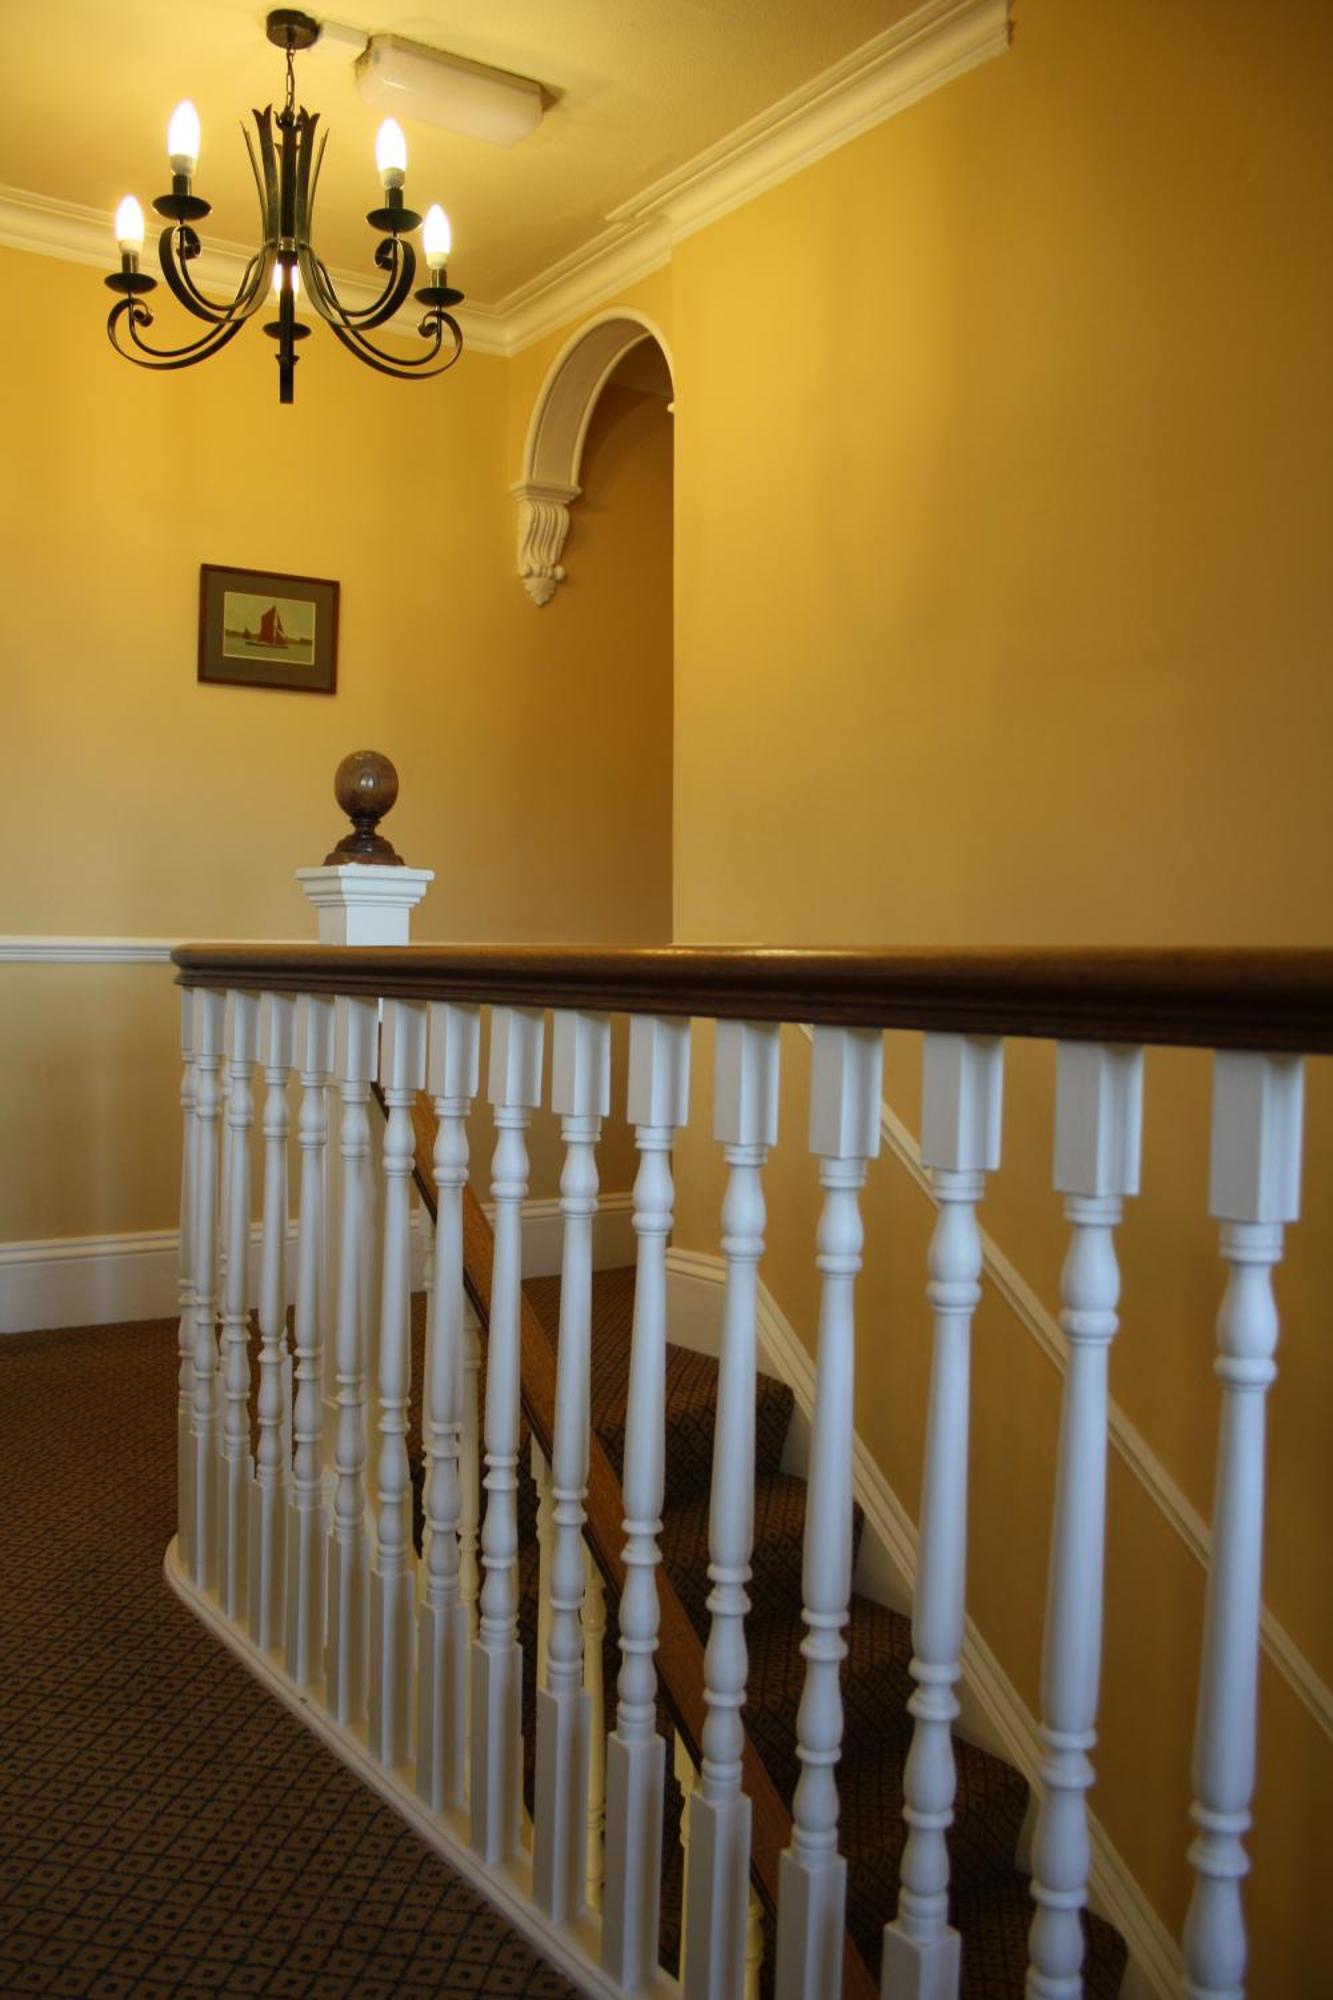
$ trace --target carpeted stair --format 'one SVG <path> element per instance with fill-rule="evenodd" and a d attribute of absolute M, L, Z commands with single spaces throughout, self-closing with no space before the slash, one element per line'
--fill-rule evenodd
<path fill-rule="evenodd" d="M 858 1595 L 852 1601 L 842 1686 L 846 1723 L 840 1771 L 841 1845 L 849 1864 L 848 1927 L 868 1967 L 878 1975 L 882 1926 L 895 1915 L 903 1840 L 902 1773 L 910 1741 L 910 1626 L 899 1614 Z M 794 1730 L 803 1677 L 800 1583 L 805 1486 L 781 1467 L 794 1401 L 787 1386 L 762 1375 L 757 1387 L 755 1531 L 749 1629 L 750 1670 L 745 1726 L 781 1793 L 790 1800 L 799 1775 Z M 1028 1803 L 1027 1782 L 1004 1763 L 957 1738 L 958 1788 L 950 1844 L 954 1921 L 963 1936 L 963 2000 L 1017 2000 L 1023 1994 L 1031 1900 L 1014 1856 Z M 669 1345 L 666 1378 L 666 1496 L 661 1543 L 664 1567 L 702 1641 L 708 1636 L 707 1524 L 718 1365 L 708 1357 Z M 623 1464 L 634 1272 L 600 1273 L 593 1286 L 592 1426 L 619 1476 Z M 1108 1923 L 1085 1916 L 1087 2000 L 1116 2000 L 1125 1964 L 1125 1945 Z M 669 1776 L 663 1881 L 662 1963 L 676 1969 L 680 1915 L 679 1792 Z M 522 1507 L 525 1656 L 536 1635 L 535 1491 L 525 1478 Z M 555 1343 L 558 1335 L 559 1279 L 528 1281 L 525 1293 Z M 614 1604 L 608 1603 L 605 1727 L 613 1725 L 618 1652 Z M 531 1765 L 533 1692 L 525 1687 L 525 1732 Z"/>

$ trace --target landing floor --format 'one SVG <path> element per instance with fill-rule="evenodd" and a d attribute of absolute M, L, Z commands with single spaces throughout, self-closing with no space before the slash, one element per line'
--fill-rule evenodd
<path fill-rule="evenodd" d="M 201 1992 L 366 2000 L 382 1996 L 500 1995 L 565 2000 L 573 1990 L 221 1650 L 164 1585 L 162 1555 L 175 1526 L 176 1322 L 15 1336 L 0 1343 L 0 1810 L 0 1994 L 49 1993 L 91 2000 Z"/>

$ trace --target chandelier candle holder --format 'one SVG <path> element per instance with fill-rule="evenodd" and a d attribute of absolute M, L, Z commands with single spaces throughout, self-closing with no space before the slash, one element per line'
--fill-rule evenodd
<path fill-rule="evenodd" d="M 344 306 L 312 242 L 314 204 L 327 131 L 318 134 L 319 116 L 296 106 L 294 58 L 319 38 L 319 23 L 301 12 L 280 9 L 267 15 L 266 36 L 286 53 L 286 101 L 275 117 L 272 106 L 252 113 L 259 143 L 242 127 L 259 198 L 262 238 L 231 301 L 219 304 L 200 291 L 189 268 L 202 250 L 196 227 L 210 212 L 210 205 L 191 191 L 200 148 L 200 120 L 191 102 L 178 105 L 167 130 L 172 186 L 152 204 L 165 223 L 157 244 L 162 275 L 174 298 L 209 330 L 175 350 L 155 348 L 144 337 L 154 318 L 146 300 L 159 281 L 139 269 L 146 234 L 143 211 L 132 195 L 121 202 L 114 225 L 122 267 L 104 280 L 120 297 L 108 315 L 108 334 L 117 352 L 137 365 L 163 370 L 188 367 L 219 352 L 265 304 L 276 300 L 276 315 L 262 329 L 276 343 L 281 404 L 292 403 L 297 346 L 311 331 L 296 315 L 302 297 L 349 351 L 369 366 L 402 380 L 426 380 L 452 367 L 462 350 L 462 332 L 451 311 L 465 296 L 446 282 L 451 229 L 442 208 L 433 205 L 424 218 L 405 204 L 406 142 L 397 121 L 387 118 L 379 129 L 375 153 L 385 201 L 366 216 L 380 238 L 373 261 L 385 280 L 377 299 L 361 309 Z M 416 331 L 429 346 L 414 354 L 389 354 L 367 336 L 396 317 L 411 293 L 424 312 Z M 413 291 L 418 256 L 408 236 L 419 228 L 430 282 Z"/>

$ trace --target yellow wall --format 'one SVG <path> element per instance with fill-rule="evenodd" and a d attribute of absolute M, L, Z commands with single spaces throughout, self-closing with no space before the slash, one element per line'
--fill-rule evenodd
<path fill-rule="evenodd" d="M 662 325 L 677 369 L 673 907 L 678 938 L 782 942 L 1326 942 L 1330 910 L 1328 485 L 1330 306 L 1329 11 L 1295 0 L 1264 8 L 1020 0 L 1013 49 L 678 247 L 671 265 L 625 296 Z M 514 582 L 509 499 L 532 402 L 563 331 L 505 365 L 468 359 L 424 422 L 380 448 L 367 381 L 312 340 L 295 412 L 278 413 L 255 345 L 175 384 L 145 384 L 93 351 L 86 274 L 23 262 L 22 296 L 50 298 L 40 349 L 0 355 L 35 391 L 16 418 L 23 479 L 4 486 L 3 560 L 37 582 L 21 651 L 18 748 L 51 760 L 69 738 L 49 662 L 83 658 L 97 628 L 101 681 L 79 678 L 79 739 L 29 823 L 34 889 L 5 929 L 301 929 L 288 871 L 327 842 L 326 773 L 350 742 L 372 734 L 403 766 L 400 845 L 442 869 L 420 935 L 660 936 L 664 770 L 642 737 L 622 638 L 657 534 L 617 568 L 607 557 L 624 510 L 579 502 L 567 552 L 571 583 L 535 614 Z M 1190 1724 L 1202 1574 L 1144 1490 L 1112 1459 L 1106 1674 L 1095 1808 L 1173 1929 L 1183 1911 Z M 1125 1226 L 1126 1307 L 1113 1391 L 1190 1499 L 1207 1511 L 1217 1402 L 1209 1367 L 1219 1275 L 1203 1204 L 1205 1060 L 1152 1056 L 1144 1200 Z M 1017 1323 L 989 1297 L 978 1318 L 971 1607 L 1033 1708 L 1058 1379 Z M 1312 1065 L 1307 1210 L 1282 1277 L 1283 1369 L 1274 1396 L 1268 1598 L 1326 1678 L 1333 1652 L 1319 1523 L 1328 1518 L 1330 1085 Z M 1255 1995 L 1314 1992 L 1333 1961 L 1321 1868 L 1333 1755 L 1266 1664 L 1251 1915 Z M 203 557 L 343 576 L 345 695 L 320 718 L 294 699 L 193 688 L 194 570 Z M 920 1290 L 929 1213 L 895 1167 L 881 1162 L 869 1192 L 858 1423 L 905 1502 L 917 1494 L 928 1347 Z M 1049 1053 L 1010 1050 L 1005 1167 L 987 1201 L 987 1226 L 1052 1304 L 1062 1239 L 1048 1179 Z M 784 1146 L 770 1176 L 770 1282 L 808 1337 L 814 1186 L 803 1148 L 804 1044 L 788 1036 Z M 680 1242 L 713 1247 L 718 1193 L 701 1060 L 694 1130 L 680 1150 Z M 249 466 L 296 434 L 310 472 L 301 509 L 219 475 L 242 434 Z M 229 771 L 245 760 L 263 823 L 218 840 Z M 915 1123 L 916 1045 L 892 1037 L 888 1094 Z M 140 595 L 109 619 L 84 578 L 116 579 L 128 548 Z M 427 558 L 386 595 L 375 573 L 410 527 Z M 147 719 L 157 795 L 144 801 L 128 750 Z M 537 788 L 522 822 L 493 805 L 521 776 Z M 570 690 L 588 688 L 606 721 L 596 742 Z M 71 404 L 53 449 L 41 431 L 44 401 Z"/>
<path fill-rule="evenodd" d="M 1333 693 L 1327 544 L 1333 308 L 1329 12 L 1298 1 L 1266 9 L 1022 0 L 1012 49 L 675 249 L 668 324 L 677 364 L 675 936 L 812 943 L 1327 943 L 1330 932 Z M 1095 1809 L 1174 1930 L 1186 1896 L 1188 1756 L 1203 1578 L 1165 1518 L 1113 1459 L 1106 1675 Z M 1192 1501 L 1207 1513 L 1218 1406 L 1210 1365 L 1220 1274 L 1205 1204 L 1206 1058 L 1155 1054 L 1149 1062 L 1145 1198 L 1124 1229 L 1125 1325 L 1113 1362 L 1113 1392 Z M 1307 1208 L 1282 1276 L 1282 1373 L 1274 1393 L 1267 1596 L 1321 1673 L 1333 1674 L 1333 1627 L 1319 1523 L 1328 1520 L 1333 1089 L 1325 1062 L 1312 1065 Z M 989 1297 L 978 1321 L 970 1606 L 1034 1710 L 1059 1381 L 1017 1322 Z M 1331 1746 L 1266 1664 L 1252 1912 L 1256 1994 L 1311 1993 L 1333 1968 L 1324 1830 Z M 921 1295 L 929 1214 L 898 1168 L 883 1162 L 873 1175 L 861 1314 L 859 1424 L 897 1493 L 916 1506 L 930 1335 Z M 1061 1230 L 1049 1187 L 1050 1051 L 1010 1050 L 1005 1166 L 987 1203 L 987 1225 L 1049 1304 L 1057 1304 Z M 805 1047 L 790 1037 L 785 1141 L 770 1175 L 769 1283 L 807 1339 L 814 1325 L 814 1179 L 804 1152 Z M 719 1187 L 701 1071 L 694 1126 L 681 1151 L 679 1241 L 716 1248 Z M 895 1037 L 887 1091 L 914 1120 L 918 1049 Z"/>
<path fill-rule="evenodd" d="M 255 328 L 208 365 L 155 380 L 114 357 L 101 327 L 107 296 L 93 272 L 0 250 L 0 283 L 26 306 L 0 325 L 0 378 L 10 385 L 0 461 L 0 664 L 8 769 L 24 774 L 10 821 L 1 932 L 209 937 L 314 935 L 293 870 L 320 862 L 341 831 L 330 778 L 342 754 L 369 742 L 395 758 L 403 790 L 387 829 L 406 858 L 437 873 L 414 927 L 420 939 L 663 939 L 670 927 L 670 430 L 659 401 L 617 393 L 600 413 L 588 446 L 589 492 L 577 590 L 540 612 L 516 578 L 514 505 L 506 484 L 506 363 L 466 354 L 450 378 L 426 387 L 394 385 L 355 364 L 316 330 L 298 368 L 295 406 L 279 408 L 270 345 Z M 7 1142 L 0 1150 L 0 1241 L 167 1226 L 175 1214 L 174 1080 L 153 1115 L 139 1085 L 150 1056 L 174 1071 L 175 1026 L 167 971 L 0 966 L 0 1090 Z M 196 685 L 198 570 L 202 560 L 339 578 L 342 588 L 338 695 L 333 699 Z M 109 1039 L 119 1081 L 93 1087 L 73 1125 L 48 1123 L 75 1075 L 97 1073 Z M 626 1185 L 629 1146 L 606 1166 L 607 1186 Z"/>

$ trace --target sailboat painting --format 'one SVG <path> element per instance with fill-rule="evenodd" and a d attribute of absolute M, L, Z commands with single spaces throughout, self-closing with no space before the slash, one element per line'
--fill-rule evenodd
<path fill-rule="evenodd" d="M 323 694 L 335 692 L 339 585 L 336 581 L 202 564 L 200 581 L 199 680 Z"/>
<path fill-rule="evenodd" d="M 229 659 L 266 660 L 288 653 L 292 659 L 308 664 L 314 657 L 317 614 L 315 604 L 295 599 L 266 596 L 227 590 L 223 600 L 223 656 Z"/>

